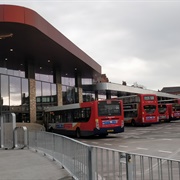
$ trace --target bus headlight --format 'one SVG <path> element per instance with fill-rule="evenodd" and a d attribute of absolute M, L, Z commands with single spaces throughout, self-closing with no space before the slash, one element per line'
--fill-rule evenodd
<path fill-rule="evenodd" d="M 122 121 L 121 126 L 122 127 L 124 127 L 124 121 Z"/>
<path fill-rule="evenodd" d="M 95 119 L 96 127 L 97 129 L 101 129 L 99 127 L 99 120 L 97 119 Z"/>

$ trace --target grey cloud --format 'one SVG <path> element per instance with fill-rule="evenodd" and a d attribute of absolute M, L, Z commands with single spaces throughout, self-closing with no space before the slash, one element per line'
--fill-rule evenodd
<path fill-rule="evenodd" d="M 102 66 L 103 72 L 107 74 L 111 82 L 116 82 L 120 83 L 125 79 L 129 85 L 136 82 L 145 86 L 149 89 L 160 89 L 164 86 L 169 86 L 178 85 L 179 81 L 178 78 L 180 75 L 179 67 L 180 51 L 179 53 L 180 45 L 180 25 L 179 21 L 180 17 L 180 1 L 162 1 L 164 0 L 150 1 L 145 0 L 143 1 L 91 1 L 62 1 L 33 1 L 29 3 L 25 1 L 19 1 L 18 5 L 26 6 L 33 9 L 46 19 L 61 32 L 96 61 Z M 128 72 L 127 61 L 135 58 L 140 59 L 144 63 L 145 71 L 142 71 L 142 67 L 138 67 L 130 72 Z M 118 65 L 123 72 L 117 69 Z M 13 2 L 7 0 L 4 3 Z M 135 65 L 132 60 L 131 66 Z"/>

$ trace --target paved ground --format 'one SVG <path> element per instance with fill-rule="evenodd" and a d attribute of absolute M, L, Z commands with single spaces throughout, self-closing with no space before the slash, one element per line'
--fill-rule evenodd
<path fill-rule="evenodd" d="M 82 138 L 78 140 L 82 142 L 91 145 L 97 145 L 103 147 L 111 148 L 116 149 L 121 151 L 125 151 L 131 153 L 135 153 L 153 156 L 163 157 L 173 159 L 180 160 L 180 120 L 176 120 L 178 121 L 173 121 L 169 123 L 153 124 L 150 126 L 144 127 L 140 127 L 142 126 L 136 127 L 126 126 L 125 128 L 125 132 L 117 134 L 110 134 L 105 138 L 93 137 L 95 138 Z"/>
<path fill-rule="evenodd" d="M 35 152 L 31 150 L 6 150 L 0 149 L 0 180 L 71 180 L 73 179 L 68 172 L 64 169 L 56 162 L 52 160 L 47 157 Z"/>

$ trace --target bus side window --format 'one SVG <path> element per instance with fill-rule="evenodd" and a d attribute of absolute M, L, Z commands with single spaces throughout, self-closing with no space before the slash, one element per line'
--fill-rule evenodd
<path fill-rule="evenodd" d="M 89 121 L 91 113 L 91 108 L 85 108 L 85 116 L 84 121 L 87 122 Z"/>
<path fill-rule="evenodd" d="M 64 111 L 62 113 L 62 122 L 67 122 L 67 113 L 68 112 Z"/>
<path fill-rule="evenodd" d="M 57 114 L 55 117 L 55 121 L 59 123 L 62 122 L 62 119 L 60 114 Z"/>
<path fill-rule="evenodd" d="M 75 109 L 73 112 L 73 122 L 79 122 L 80 116 L 80 110 L 79 109 Z"/>
<path fill-rule="evenodd" d="M 87 108 L 86 111 L 86 117 L 90 118 L 91 114 L 91 108 Z"/>
<path fill-rule="evenodd" d="M 72 117 L 70 109 L 68 112 L 67 110 L 67 122 L 72 122 Z"/>

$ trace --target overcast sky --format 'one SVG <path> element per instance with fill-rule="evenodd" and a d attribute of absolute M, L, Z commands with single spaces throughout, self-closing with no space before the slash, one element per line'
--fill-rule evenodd
<path fill-rule="evenodd" d="M 28 1 L 26 0 L 1 0 L 0 4 L 10 4 L 23 6 L 32 9 L 38 13 L 76 45 L 98 63 L 102 66 L 102 74 L 106 74 L 110 82 L 122 84 L 122 81 L 126 81 L 129 86 L 135 83 L 145 86 L 145 88 L 153 90 L 160 90 L 164 87 L 171 86 L 180 86 L 180 0 L 175 1 L 171 0 L 164 1 L 162 0 L 144 0 L 138 1 L 134 0 L 110 0 L 108 1 L 102 0 L 35 0 Z"/>

